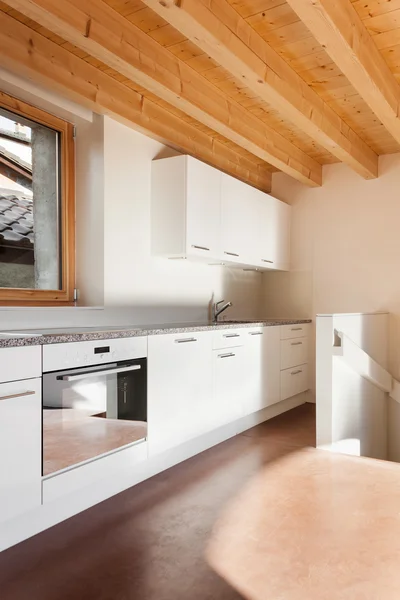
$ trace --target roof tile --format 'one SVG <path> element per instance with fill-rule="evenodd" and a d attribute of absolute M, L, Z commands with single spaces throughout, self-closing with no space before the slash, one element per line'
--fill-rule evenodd
<path fill-rule="evenodd" d="M 33 224 L 33 203 L 32 199 L 24 197 L 18 197 L 12 194 L 3 195 L 0 189 L 0 245 L 13 246 L 17 248 L 33 248 L 34 243 Z"/>

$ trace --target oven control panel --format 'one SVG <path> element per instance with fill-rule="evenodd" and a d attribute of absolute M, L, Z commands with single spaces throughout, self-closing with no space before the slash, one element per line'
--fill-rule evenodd
<path fill-rule="evenodd" d="M 76 342 L 43 345 L 43 372 L 48 372 L 80 367 L 88 365 L 96 365 L 147 357 L 147 336 L 141 336 L 132 338 L 122 338 L 103 340 L 95 340 Z"/>

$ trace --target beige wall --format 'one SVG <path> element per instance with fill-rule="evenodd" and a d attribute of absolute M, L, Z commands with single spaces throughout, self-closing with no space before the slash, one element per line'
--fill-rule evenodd
<path fill-rule="evenodd" d="M 319 313 L 390 311 L 389 368 L 393 375 L 400 379 L 400 155 L 388 155 L 380 158 L 379 178 L 371 181 L 364 180 L 342 164 L 325 166 L 322 188 L 310 189 L 281 174 L 273 175 L 272 194 L 292 205 L 292 226 L 291 273 L 272 273 L 263 276 L 263 294 L 262 305 L 265 316 L 281 316 L 286 317 L 309 316 L 313 318 Z"/>
<path fill-rule="evenodd" d="M 324 167 L 324 185 L 320 188 L 310 189 L 281 174 L 273 175 L 273 195 L 292 204 L 292 228 L 291 273 L 265 274 L 263 289 L 263 311 L 274 316 L 314 316 L 318 313 L 363 312 L 386 310 L 391 313 L 390 367 L 394 375 L 400 377 L 400 154 L 380 157 L 380 175 L 377 180 L 365 181 L 344 165 L 331 165 Z"/>

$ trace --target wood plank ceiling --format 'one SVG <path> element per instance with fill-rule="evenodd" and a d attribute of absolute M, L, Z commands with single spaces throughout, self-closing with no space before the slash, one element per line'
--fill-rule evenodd
<path fill-rule="evenodd" d="M 400 0 L 161 0 L 0 0 L 0 65 L 49 84 L 103 114 L 110 114 L 162 140 L 262 189 L 269 190 L 272 171 L 281 170 L 309 186 L 321 185 L 323 164 L 343 161 L 365 178 L 377 177 L 377 156 L 400 151 Z"/>

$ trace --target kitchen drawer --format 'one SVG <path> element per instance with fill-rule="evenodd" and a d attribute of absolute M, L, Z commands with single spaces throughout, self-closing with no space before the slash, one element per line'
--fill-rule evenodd
<path fill-rule="evenodd" d="M 308 380 L 308 364 L 302 364 L 304 365 L 294 367 L 281 371 L 281 400 L 294 396 L 309 389 Z"/>
<path fill-rule="evenodd" d="M 308 363 L 308 340 L 307 336 L 302 338 L 297 338 L 285 340 L 281 340 L 281 370 L 287 369 L 291 367 Z"/>
<path fill-rule="evenodd" d="M 213 349 L 216 350 L 234 347 L 243 346 L 245 337 L 248 335 L 248 329 L 244 328 L 239 329 L 225 329 L 214 331 L 213 340 Z"/>
<path fill-rule="evenodd" d="M 0 383 L 40 377 L 42 376 L 41 359 L 42 355 L 41 346 L 21 346 L 23 347 L 0 348 Z"/>
<path fill-rule="evenodd" d="M 310 335 L 310 324 L 299 324 L 285 325 L 281 326 L 281 339 L 287 339 L 301 337 L 306 337 Z"/>

